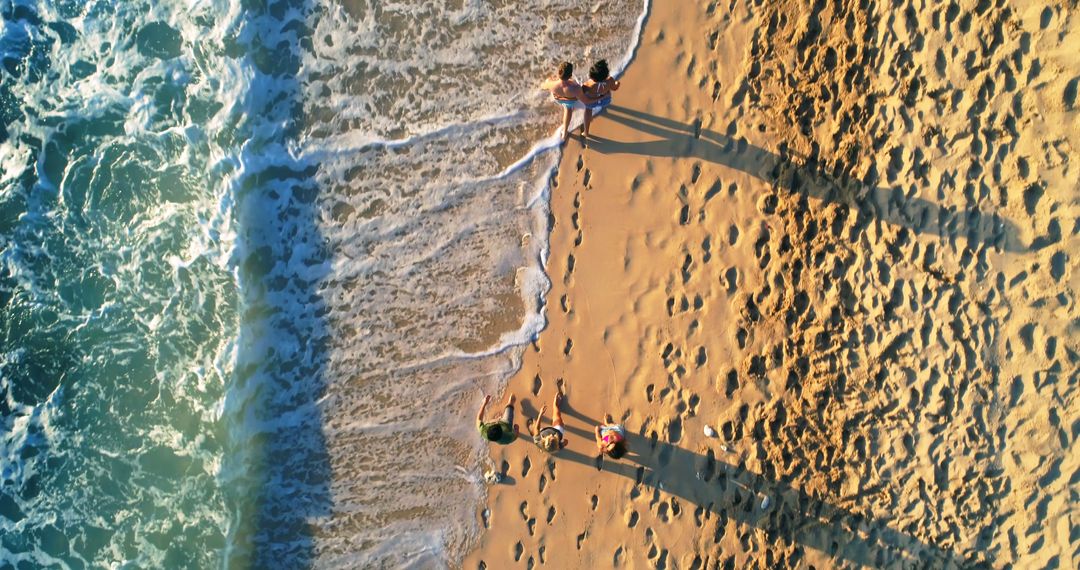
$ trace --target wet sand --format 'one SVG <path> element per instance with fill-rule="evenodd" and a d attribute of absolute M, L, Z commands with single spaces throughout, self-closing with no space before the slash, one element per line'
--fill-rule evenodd
<path fill-rule="evenodd" d="M 1080 72 L 1080 20 L 1070 3 L 727 3 L 655 2 L 638 53 L 610 110 L 593 124 L 593 141 L 570 140 L 554 181 L 547 325 L 508 387 L 521 398 L 520 426 L 565 383 L 568 448 L 550 457 L 526 439 L 492 450 L 492 460 L 506 476 L 477 515 L 487 529 L 464 568 L 502 568 L 1076 567 L 1080 456 L 1070 450 L 1079 432 L 1076 252 L 1080 225 L 1078 80 Z M 628 427 L 631 455 L 595 470 L 591 428 L 608 412 Z"/>

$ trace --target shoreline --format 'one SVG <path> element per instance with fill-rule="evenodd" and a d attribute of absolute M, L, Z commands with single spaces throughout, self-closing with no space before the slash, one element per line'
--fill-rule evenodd
<path fill-rule="evenodd" d="M 507 481 L 492 488 L 477 517 L 484 531 L 462 568 L 674 567 L 679 568 L 934 564 L 947 568 L 1068 559 L 1069 533 L 1039 525 L 1040 549 L 1025 552 L 1014 533 L 1033 524 L 1018 504 L 1042 501 L 1050 518 L 1067 515 L 1068 482 L 1052 473 L 1069 472 L 1067 433 L 1075 390 L 1062 381 L 1076 366 L 1077 346 L 1069 335 L 1075 280 L 1066 251 L 1078 245 L 1076 235 L 1054 237 L 1054 214 L 1080 213 L 1062 162 L 1043 164 L 1041 200 L 1025 201 L 1020 169 L 1003 170 L 1000 156 L 987 160 L 980 173 L 1005 172 L 1000 201 L 989 201 L 949 185 L 969 159 L 943 142 L 967 126 L 963 112 L 934 113 L 937 82 L 962 91 L 985 76 L 925 78 L 915 100 L 882 82 L 887 66 L 867 81 L 886 90 L 877 113 L 839 130 L 835 121 L 865 108 L 866 88 L 835 81 L 858 63 L 816 58 L 811 54 L 850 53 L 843 28 L 811 34 L 808 47 L 784 44 L 800 4 L 753 8 L 700 3 L 652 7 L 614 107 L 596 119 L 588 149 L 575 134 L 564 150 L 550 188 L 551 231 L 548 242 L 546 324 L 506 387 L 519 397 L 518 422 L 522 427 L 565 381 L 569 448 L 549 457 L 527 439 L 489 450 Z M 593 468 L 592 425 L 607 411 L 628 426 L 631 456 Z M 1018 152 L 1025 153 L 1055 136 L 1080 144 L 1080 136 L 1050 112 L 1020 129 Z M 1040 29 L 1046 16 L 995 8 L 983 18 L 1015 19 L 1019 30 Z M 820 86 L 830 99 L 815 102 L 810 119 L 791 105 L 803 90 Z M 860 32 L 883 24 L 839 5 L 819 17 L 849 18 Z M 895 36 L 868 40 L 883 56 L 898 53 Z M 809 157 L 827 168 L 791 168 L 793 155 Z M 673 77 L 662 92 L 651 89 L 650 77 Z M 1027 421 L 1033 411 L 1050 407 L 1052 420 Z M 920 145 L 920 133 L 937 129 L 942 140 Z M 1064 444 L 1036 434 L 1040 425 L 1062 435 Z M 859 149 L 850 145 L 883 137 L 881 148 Z M 1066 30 L 1070 13 L 1050 22 Z M 1039 455 L 1020 450 L 1037 441 Z M 1014 28 L 1005 43 L 1020 41 Z"/>

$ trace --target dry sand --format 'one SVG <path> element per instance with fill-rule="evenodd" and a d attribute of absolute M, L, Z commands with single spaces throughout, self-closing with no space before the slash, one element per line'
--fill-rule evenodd
<path fill-rule="evenodd" d="M 1076 2 L 939 1 L 746 2 L 655 1 L 638 54 L 611 111 L 597 120 L 588 149 L 576 138 L 566 147 L 553 192 L 548 327 L 525 355 L 522 369 L 509 383 L 530 416 L 553 396 L 559 378 L 567 384 L 569 448 L 551 458 L 526 440 L 491 451 L 508 478 L 491 489 L 481 541 L 463 563 L 465 568 L 610 568 L 959 567 L 1076 568 L 1080 560 L 1080 456 L 1072 449 L 1079 432 L 1077 287 L 1080 31 Z M 595 471 L 592 426 L 607 411 L 626 422 L 633 454 Z M 718 439 L 704 436 L 705 425 L 716 427 Z"/>

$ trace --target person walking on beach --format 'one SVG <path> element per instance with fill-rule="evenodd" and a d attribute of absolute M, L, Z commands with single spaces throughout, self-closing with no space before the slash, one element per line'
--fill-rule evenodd
<path fill-rule="evenodd" d="M 604 454 L 614 459 L 618 459 L 624 456 L 628 449 L 626 441 L 626 436 L 625 427 L 621 424 L 616 424 L 610 414 L 606 414 L 604 418 L 604 423 L 595 427 L 594 434 L 597 447 L 601 459 Z"/>
<path fill-rule="evenodd" d="M 565 434 L 560 408 L 562 394 L 557 392 L 552 401 L 553 412 L 551 426 L 541 427 L 546 406 L 541 407 L 538 415 L 534 422 L 528 425 L 530 433 L 535 444 L 548 453 L 554 453 L 565 447 L 568 443 Z"/>
<path fill-rule="evenodd" d="M 574 109 L 582 108 L 590 101 L 585 95 L 581 86 L 573 77 L 573 64 L 569 62 L 563 62 L 559 66 L 556 74 L 544 81 L 541 85 L 542 89 L 549 91 L 555 103 L 563 107 L 563 125 L 560 131 L 560 136 L 563 143 L 567 142 L 569 135 L 569 126 Z"/>
<path fill-rule="evenodd" d="M 587 100 L 585 104 L 584 120 L 582 136 L 588 138 L 592 118 L 610 104 L 612 100 L 612 92 L 619 89 L 620 82 L 610 77 L 610 72 L 606 60 L 600 59 L 589 70 L 589 80 L 582 87 Z"/>
<path fill-rule="evenodd" d="M 514 407 L 516 399 L 515 394 L 509 394 L 502 415 L 499 419 L 485 422 L 485 414 L 487 406 L 491 399 L 491 395 L 486 395 L 483 403 L 477 415 L 477 427 L 481 434 L 489 441 L 505 445 L 514 441 L 517 437 L 519 431 L 518 426 L 514 423 Z"/>

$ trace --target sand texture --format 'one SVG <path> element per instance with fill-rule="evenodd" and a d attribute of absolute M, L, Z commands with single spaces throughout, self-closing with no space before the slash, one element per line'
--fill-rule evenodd
<path fill-rule="evenodd" d="M 491 450 L 493 461 L 506 475 L 479 516 L 486 530 L 464 568 L 550 568 L 1076 568 L 1080 560 L 1080 456 L 1074 448 L 1080 427 L 1076 256 L 1080 254 L 1080 112 L 1080 19 L 1075 2 L 938 1 L 720 2 L 654 1 L 639 50 L 610 111 L 596 121 L 587 148 L 578 137 L 568 142 L 553 187 L 548 326 L 525 355 L 522 368 L 509 384 L 530 416 L 565 384 L 570 447 L 551 457 L 526 440 Z M 592 427 L 607 411 L 627 424 L 632 454 L 595 470 Z"/>

